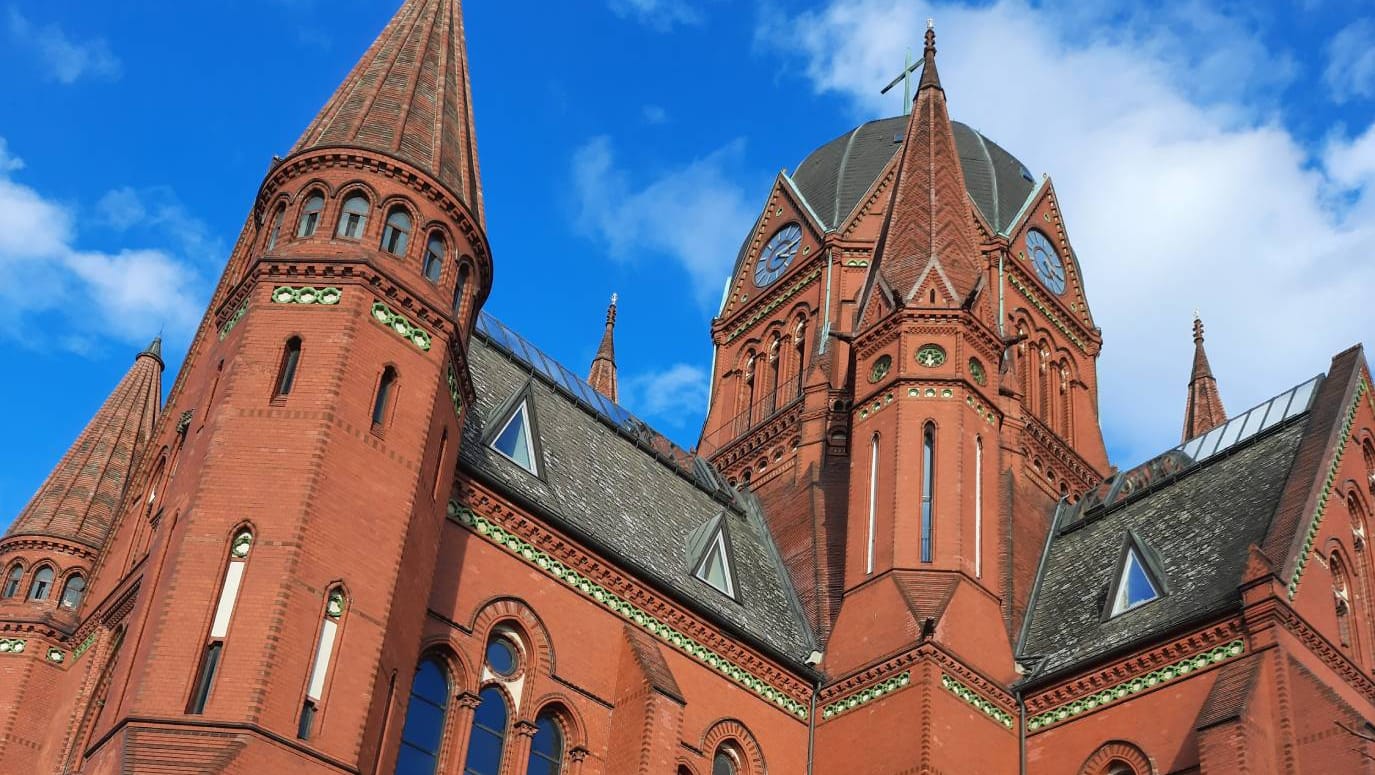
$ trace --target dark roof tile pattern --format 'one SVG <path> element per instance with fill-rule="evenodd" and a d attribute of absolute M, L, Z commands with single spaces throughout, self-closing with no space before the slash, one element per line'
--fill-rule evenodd
<path fill-rule="evenodd" d="M 1194 727 L 1200 730 L 1239 717 L 1244 709 L 1254 687 L 1256 678 L 1259 674 L 1260 657 L 1252 655 L 1223 666 L 1200 712 Z"/>
<path fill-rule="evenodd" d="M 814 647 L 814 640 L 755 500 L 743 495 L 731 506 L 674 467 L 641 448 L 598 415 L 561 393 L 541 373 L 478 334 L 471 339 L 469 359 L 477 398 L 465 425 L 460 463 L 484 481 L 524 503 L 607 558 L 731 630 L 743 634 L 799 665 Z M 541 456 L 538 479 L 487 446 L 485 442 L 513 396 L 529 385 Z M 720 514 L 727 520 L 738 601 L 733 600 L 692 575 L 688 547 L 693 532 Z"/>
<path fill-rule="evenodd" d="M 1031 683 L 1084 663 L 1107 658 L 1114 650 L 1167 634 L 1170 630 L 1239 602 L 1238 587 L 1248 559 L 1248 547 L 1261 541 L 1277 505 L 1311 416 L 1307 412 L 1207 462 L 1157 490 L 1112 509 L 1096 519 L 1077 522 L 1053 535 L 1045 556 L 1018 653 L 1022 659 L 1041 659 Z M 1129 529 L 1162 560 L 1167 591 L 1163 597 L 1103 621 L 1107 592 L 1120 568 L 1121 549 Z"/>

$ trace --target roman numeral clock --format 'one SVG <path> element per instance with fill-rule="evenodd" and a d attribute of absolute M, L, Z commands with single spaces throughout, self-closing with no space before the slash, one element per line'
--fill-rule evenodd
<path fill-rule="evenodd" d="M 790 223 L 780 228 L 769 240 L 762 251 L 754 272 L 754 280 L 757 287 L 763 288 L 771 284 L 784 274 L 797 254 L 802 237 L 802 231 L 798 223 Z"/>

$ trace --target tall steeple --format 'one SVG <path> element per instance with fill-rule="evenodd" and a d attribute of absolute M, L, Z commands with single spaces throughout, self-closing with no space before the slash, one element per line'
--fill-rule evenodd
<path fill-rule="evenodd" d="M 128 481 L 150 437 L 159 412 L 162 374 L 161 341 L 158 337 L 136 357 L 132 366 L 11 526 L 7 536 L 36 535 L 64 539 L 99 549 L 104 545 Z"/>
<path fill-rule="evenodd" d="M 589 384 L 600 393 L 614 402 L 618 400 L 617 370 L 615 361 L 613 336 L 617 307 L 617 296 L 613 293 L 606 317 L 604 334 L 597 353 L 592 362 L 588 379 Z"/>
<path fill-rule="evenodd" d="M 419 168 L 444 184 L 482 220 L 482 204 L 462 15 L 459 0 L 407 0 L 297 142 L 291 153 L 326 147 L 359 147 L 381 152 Z"/>
<path fill-rule="evenodd" d="M 936 66 L 935 32 L 928 26 L 925 43 L 923 71 L 904 139 L 894 196 L 879 248 L 878 269 L 894 292 L 906 303 L 929 271 L 939 270 L 957 295 L 963 297 L 974 287 L 978 274 L 978 244 L 972 203 L 966 188 L 945 98 Z"/>
<path fill-rule="evenodd" d="M 1195 350 L 1187 398 L 1182 440 L 1186 440 L 1199 436 L 1224 423 L 1227 418 L 1207 356 L 1204 346 L 1204 328 L 1201 319 L 1195 314 L 1193 329 Z"/>

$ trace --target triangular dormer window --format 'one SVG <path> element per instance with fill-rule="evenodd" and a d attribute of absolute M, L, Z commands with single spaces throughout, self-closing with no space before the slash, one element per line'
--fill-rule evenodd
<path fill-rule="evenodd" d="M 1112 606 L 1108 617 L 1113 617 L 1146 604 L 1162 596 L 1163 586 L 1158 579 L 1159 575 L 1133 536 L 1129 535 L 1112 595 Z"/>
<path fill-rule="evenodd" d="M 725 530 L 724 519 L 719 519 L 714 531 L 706 543 L 693 571 L 695 576 L 729 597 L 735 598 L 735 583 L 729 543 Z"/>
<path fill-rule="evenodd" d="M 523 399 L 507 417 L 499 432 L 493 437 L 489 444 L 491 448 L 532 474 L 539 475 L 533 425 L 528 405 L 528 399 Z"/>

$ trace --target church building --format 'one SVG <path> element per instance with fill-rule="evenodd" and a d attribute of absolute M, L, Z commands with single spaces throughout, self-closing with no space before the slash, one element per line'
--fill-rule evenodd
<path fill-rule="evenodd" d="M 1110 464 L 1100 425 L 1100 395 L 1096 362 L 1104 344 L 1054 187 L 993 140 L 950 118 L 930 28 L 909 114 L 858 125 L 777 176 L 740 248 L 711 337 L 715 351 L 709 405 L 696 449 L 682 450 L 618 404 L 614 299 L 590 370 L 560 364 L 482 308 L 495 277 L 522 261 L 489 250 L 470 86 L 460 0 L 407 0 L 291 149 L 268 170 L 165 403 L 160 341 L 144 350 L 0 541 L 0 772 L 45 774 L 674 775 L 1375 773 L 1375 559 L 1366 553 L 1375 497 L 1375 395 L 1360 347 L 1336 354 L 1326 370 L 1245 411 L 1225 411 L 1197 321 L 1179 445 L 1127 471 Z"/>

